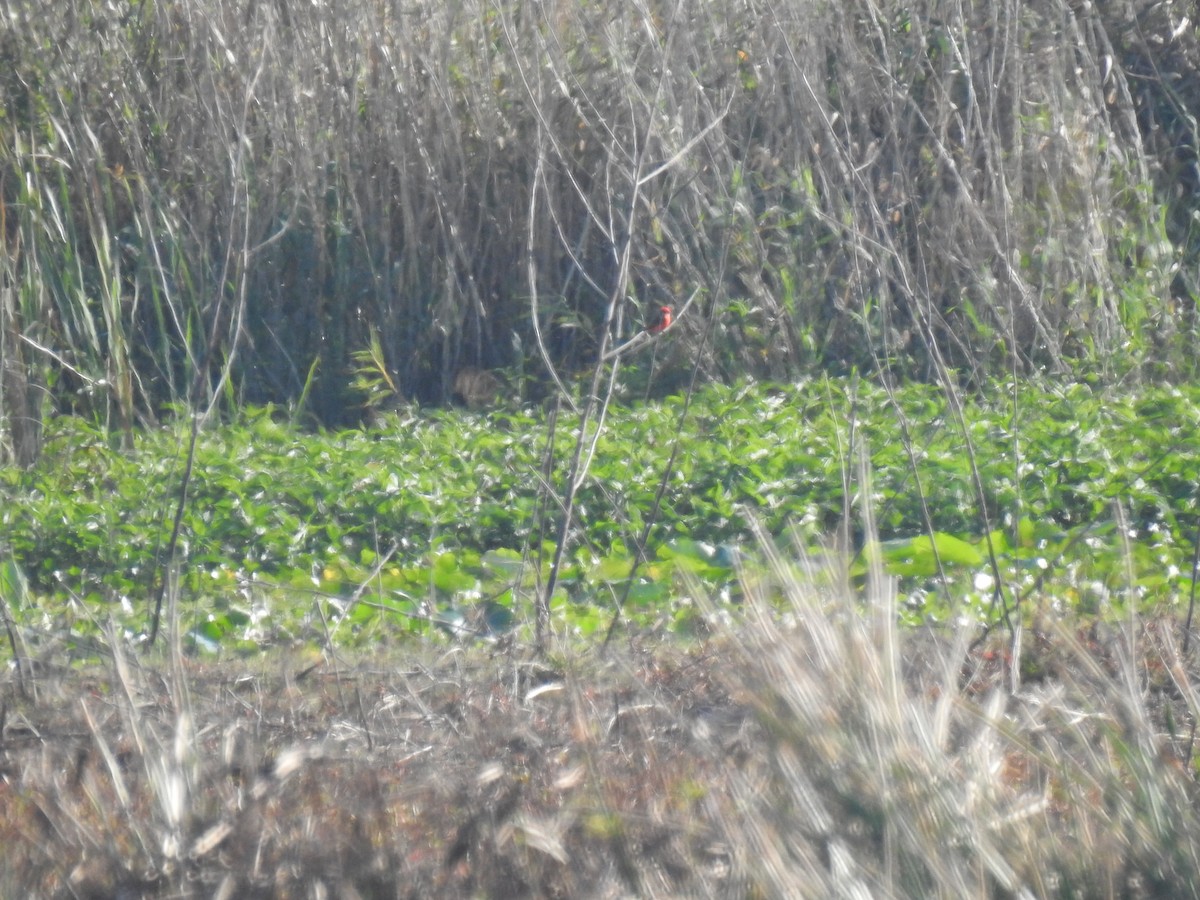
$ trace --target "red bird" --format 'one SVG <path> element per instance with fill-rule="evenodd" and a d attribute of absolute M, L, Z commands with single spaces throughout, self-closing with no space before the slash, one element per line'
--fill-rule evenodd
<path fill-rule="evenodd" d="M 646 330 L 648 334 L 653 335 L 659 334 L 668 328 L 672 322 L 672 307 L 663 305 L 659 308 L 658 315 L 655 320 L 648 324 Z"/>

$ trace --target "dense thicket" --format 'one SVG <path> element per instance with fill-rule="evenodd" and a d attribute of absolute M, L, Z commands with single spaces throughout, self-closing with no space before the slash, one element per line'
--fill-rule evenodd
<path fill-rule="evenodd" d="M 49 17 L 41 0 L 5 0 L 0 23 L 0 355 L 3 452 L 25 462 L 37 454 L 38 424 L 49 409 L 73 406 L 127 429 L 173 402 L 300 401 L 327 422 L 357 414 L 354 381 L 424 401 L 443 401 L 463 366 L 504 369 L 538 384 L 552 365 L 569 373 L 595 361 L 601 329 L 630 334 L 650 308 L 700 293 L 657 352 L 666 378 L 698 358 L 707 376 L 786 377 L 811 367 L 862 368 L 921 378 L 950 367 L 973 379 L 990 371 L 1187 374 L 1195 328 L 1196 115 L 1200 112 L 1196 32 L 1173 3 L 1031 1 L 738 0 L 621 3 L 350 0 L 298 4 L 260 0 L 60 0 Z"/>

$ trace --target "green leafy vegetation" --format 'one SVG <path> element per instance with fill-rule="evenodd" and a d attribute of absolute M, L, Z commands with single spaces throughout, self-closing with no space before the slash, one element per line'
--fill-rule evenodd
<path fill-rule="evenodd" d="M 948 620 L 963 612 L 988 621 L 1045 603 L 1092 612 L 1180 608 L 1190 591 L 1191 558 L 1200 494 L 1200 392 L 1173 388 L 1106 393 L 1081 384 L 1064 389 L 1006 388 L 964 406 L 965 433 L 935 389 L 913 384 L 889 394 L 868 384 L 823 381 L 776 387 L 706 388 L 684 416 L 679 400 L 625 407 L 610 414 L 579 496 L 578 525 L 555 605 L 558 626 L 589 635 L 606 626 L 620 601 L 632 622 L 673 631 L 696 627 L 695 590 L 718 593 L 757 557 L 755 529 L 823 554 L 822 540 L 840 534 L 851 573 L 862 573 L 876 555 L 903 583 L 912 620 Z M 195 637 L 212 649 L 303 639 L 355 643 L 443 630 L 488 633 L 527 621 L 551 554 L 543 480 L 546 424 L 536 412 L 393 414 L 371 429 L 306 434 L 265 408 L 201 435 L 182 523 L 179 596 Z M 133 634 L 145 629 L 155 582 L 171 569 L 162 555 L 181 478 L 185 440 L 178 427 L 139 432 L 133 451 L 123 451 L 78 418 L 54 420 L 39 465 L 4 473 L 4 561 L 29 584 L 17 620 L 63 615 L 85 634 L 113 615 Z M 556 458 L 565 457 L 573 437 L 566 413 L 556 430 Z M 869 508 L 880 541 L 865 541 L 861 525 Z M 671 459 L 664 435 L 679 436 L 686 451 Z M 660 484 L 665 486 L 651 526 L 645 530 Z"/>

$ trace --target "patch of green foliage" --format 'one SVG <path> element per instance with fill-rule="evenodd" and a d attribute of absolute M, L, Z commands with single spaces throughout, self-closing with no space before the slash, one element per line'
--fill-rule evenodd
<path fill-rule="evenodd" d="M 965 402 L 960 417 L 935 387 L 911 384 L 890 393 L 867 383 L 815 381 L 789 386 L 709 387 L 686 410 L 681 399 L 611 411 L 578 501 L 572 546 L 553 606 L 559 625 L 587 636 L 605 629 L 617 606 L 636 625 L 687 633 L 723 602 L 738 602 L 736 569 L 759 566 L 755 529 L 817 552 L 841 534 L 855 575 L 875 559 L 900 579 L 909 616 L 945 620 L 963 612 L 989 619 L 1052 602 L 1094 612 L 1186 603 L 1200 489 L 1200 390 L 1150 387 L 1115 394 L 1080 385 L 1052 388 L 1003 386 Z M 432 633 L 494 633 L 525 622 L 549 564 L 561 470 L 544 475 L 548 429 L 541 412 L 395 414 L 373 429 L 304 434 L 266 408 L 202 434 L 182 521 L 177 588 L 185 628 L 204 647 L 249 648 L 296 639 L 356 643 Z M 135 635 L 146 628 L 159 581 L 184 465 L 185 424 L 140 433 L 131 452 L 115 449 L 103 432 L 74 417 L 52 421 L 42 459 L 34 469 L 0 471 L 2 598 L 15 621 L 88 634 L 110 616 Z M 555 431 L 554 460 L 567 459 L 574 437 L 565 413 Z M 866 543 L 860 525 L 870 512 L 881 540 Z"/>

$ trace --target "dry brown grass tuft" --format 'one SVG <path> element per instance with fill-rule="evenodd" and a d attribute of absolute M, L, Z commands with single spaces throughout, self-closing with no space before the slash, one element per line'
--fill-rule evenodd
<path fill-rule="evenodd" d="M 737 641 L 731 668 L 764 730 L 756 766 L 739 770 L 731 780 L 738 814 L 723 824 L 727 833 L 740 835 L 751 879 L 769 896 L 1195 896 L 1200 834 L 1194 762 L 1195 668 L 1179 658 L 1174 621 L 1048 624 L 969 646 L 969 629 L 957 635 L 898 630 L 895 588 L 880 577 L 858 598 L 848 590 L 798 590 L 781 568 L 789 615 L 772 615 L 761 592 L 748 594 L 757 617 Z"/>
<path fill-rule="evenodd" d="M 351 668 L 325 663 L 308 672 L 282 659 L 237 666 L 190 665 L 186 672 L 189 701 L 177 710 L 170 675 L 149 663 L 122 676 L 108 672 L 72 673 L 44 686 L 39 704 L 20 705 L 9 692 L 1 740 L 0 895 L 296 897 L 325 896 L 620 896 L 639 893 L 720 892 L 728 871 L 716 822 L 706 811 L 727 763 L 719 743 L 694 726 L 697 709 L 731 710 L 732 704 L 708 674 L 714 663 L 703 651 L 633 654 L 571 672 L 533 666 L 508 658 L 454 650 L 422 662 L 364 662 Z"/>

